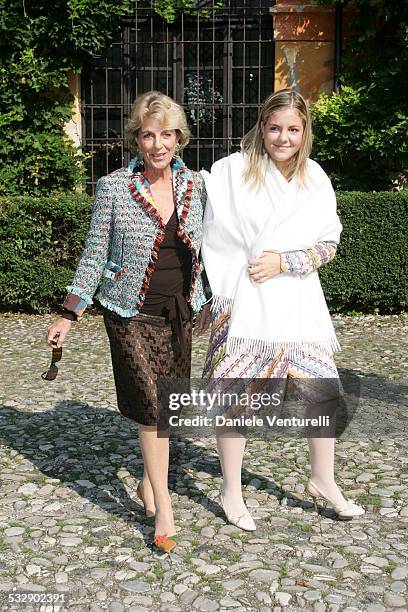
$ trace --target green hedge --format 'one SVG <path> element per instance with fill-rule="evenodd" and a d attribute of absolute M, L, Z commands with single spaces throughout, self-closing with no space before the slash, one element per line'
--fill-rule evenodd
<path fill-rule="evenodd" d="M 371 193 L 365 192 L 337 192 L 338 208 L 343 228 L 337 255 L 333 262 L 323 268 L 320 274 L 327 301 L 332 312 L 378 312 L 383 314 L 396 313 L 406 310 L 408 305 L 408 191 Z"/>
<path fill-rule="evenodd" d="M 42 198 L 22 197 L 0 198 L 0 309 L 42 313 L 59 307 L 65 295 L 64 287 L 69 283 L 82 250 L 91 212 L 91 199 L 84 194 Z M 393 313 L 408 309 L 408 191 L 375 193 L 347 192 L 338 192 L 338 207 L 343 226 L 342 238 L 335 261 L 321 270 L 322 283 L 331 312 L 370 312 Z"/>
<path fill-rule="evenodd" d="M 72 274 L 82 250 L 89 223 L 92 204 L 91 198 L 84 194 L 34 198 L 26 196 L 19 196 L 11 198 L 0 198 L 0 309 L 5 310 L 12 310 L 41 313 L 57 308 L 61 305 L 65 292 L 64 288 L 72 278 Z"/>

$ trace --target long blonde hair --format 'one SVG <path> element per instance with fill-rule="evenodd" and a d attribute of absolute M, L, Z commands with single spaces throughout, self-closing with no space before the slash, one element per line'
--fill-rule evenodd
<path fill-rule="evenodd" d="M 262 130 L 262 124 L 266 126 L 270 117 L 274 112 L 289 109 L 296 110 L 303 123 L 304 129 L 302 143 L 299 150 L 288 162 L 283 174 L 287 180 L 296 177 L 300 185 L 305 184 L 307 159 L 311 153 L 312 143 L 311 117 L 307 103 L 301 94 L 294 90 L 284 89 L 271 94 L 264 102 L 255 125 L 242 139 L 240 144 L 242 152 L 246 154 L 246 161 L 244 173 L 244 180 L 256 188 L 260 186 L 264 179 L 265 167 L 263 157 L 265 153 Z"/>

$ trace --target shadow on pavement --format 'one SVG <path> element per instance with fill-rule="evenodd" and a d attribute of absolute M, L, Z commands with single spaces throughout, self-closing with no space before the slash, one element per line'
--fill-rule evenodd
<path fill-rule="evenodd" d="M 17 451 L 34 465 L 45 477 L 59 479 L 61 483 L 103 510 L 119 517 L 141 533 L 147 545 L 151 544 L 152 526 L 145 517 L 142 505 L 131 498 L 117 472 L 125 468 L 133 478 L 140 479 L 144 470 L 137 435 L 137 424 L 106 408 L 99 408 L 76 401 L 60 401 L 51 410 L 34 413 L 22 411 L 6 405 L 0 405 L 0 441 L 6 446 Z M 188 471 L 192 469 L 206 473 L 210 476 L 219 477 L 221 473 L 214 440 L 214 454 L 190 439 L 176 438 L 170 441 L 169 489 L 174 491 L 182 479 L 183 493 L 217 516 L 225 517 L 220 505 L 206 496 L 197 485 Z M 312 509 L 311 502 L 300 499 L 284 489 L 271 479 L 243 468 L 242 480 L 244 485 L 254 478 L 260 478 L 262 482 L 261 489 L 280 500 L 286 496 L 288 506 Z M 335 514 L 329 509 L 320 508 L 320 514 L 329 518 L 336 518 Z M 134 440 L 134 452 L 129 455 L 128 440 Z M 125 541 L 122 546 L 131 545 L 132 541 Z M 77 481 L 89 481 L 89 486 Z"/>

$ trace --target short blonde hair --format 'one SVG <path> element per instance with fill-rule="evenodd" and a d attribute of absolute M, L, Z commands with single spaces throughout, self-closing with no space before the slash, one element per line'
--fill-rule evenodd
<path fill-rule="evenodd" d="M 132 106 L 130 118 L 125 128 L 125 137 L 132 153 L 137 153 L 137 148 L 136 139 L 143 122 L 146 117 L 152 117 L 160 121 L 164 129 L 174 129 L 178 133 L 179 141 L 179 150 L 182 150 L 188 143 L 190 138 L 190 134 L 184 109 L 170 97 L 158 91 L 151 90 L 137 97 Z"/>
<path fill-rule="evenodd" d="M 260 186 L 264 178 L 265 168 L 263 162 L 263 156 L 265 152 L 263 140 L 262 125 L 266 126 L 270 117 L 274 112 L 287 109 L 292 109 L 296 111 L 303 122 L 304 131 L 300 149 L 288 162 L 284 175 L 287 180 L 296 177 L 300 185 L 305 184 L 307 160 L 310 154 L 312 146 L 312 139 L 311 116 L 307 103 L 301 94 L 294 90 L 284 89 L 270 95 L 263 104 L 256 125 L 241 139 L 241 151 L 247 154 L 246 164 L 244 174 L 244 179 L 256 188 Z"/>

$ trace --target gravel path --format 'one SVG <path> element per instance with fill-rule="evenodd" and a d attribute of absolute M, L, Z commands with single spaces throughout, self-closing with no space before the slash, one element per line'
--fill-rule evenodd
<path fill-rule="evenodd" d="M 338 442 L 336 467 L 339 483 L 347 495 L 366 506 L 367 515 L 349 522 L 336 521 L 329 509 L 321 510 L 321 532 L 318 517 L 304 494 L 309 471 L 306 440 L 289 439 L 269 441 L 250 439 L 246 451 L 243 478 L 246 501 L 257 523 L 257 531 L 249 535 L 227 524 L 217 500 L 220 471 L 213 438 L 173 440 L 171 451 L 170 483 L 180 540 L 172 557 L 155 553 L 151 546 L 152 527 L 146 522 L 134 492 L 143 469 L 135 426 L 117 412 L 106 335 L 100 316 L 88 316 L 73 328 L 66 344 L 58 378 L 52 383 L 43 382 L 39 375 L 48 366 L 49 352 L 42 340 L 51 316 L 0 315 L 0 343 L 2 359 L 0 392 L 0 610 L 56 610 L 128 612 L 151 610 L 223 610 L 296 611 L 302 609 L 317 612 L 407 610 L 408 546 L 408 438 L 407 434 L 408 374 L 407 316 L 334 317 L 343 351 L 336 358 L 341 372 L 354 376 L 361 383 L 361 395 L 353 425 Z M 52 592 L 66 598 L 61 607 L 7 602 L 6 591 L 37 593 L 38 598 Z M 199 378 L 207 343 L 201 338 L 194 346 L 194 375 Z"/>

